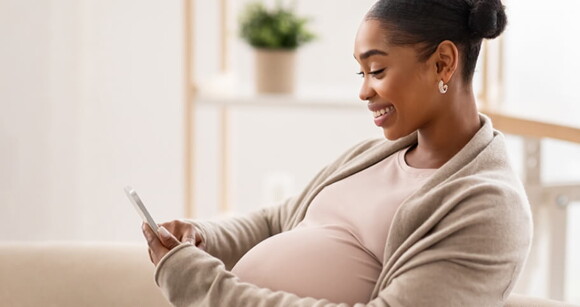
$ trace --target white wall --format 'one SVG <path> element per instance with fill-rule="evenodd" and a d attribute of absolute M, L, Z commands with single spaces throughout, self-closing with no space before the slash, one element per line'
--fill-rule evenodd
<path fill-rule="evenodd" d="M 0 125 L 1 155 L 0 174 L 1 220 L 0 232 L 3 238 L 15 237 L 20 238 L 43 237 L 44 231 L 34 233 L 28 230 L 35 226 L 48 227 L 50 220 L 38 225 L 41 217 L 50 217 L 51 207 L 55 205 L 53 201 L 51 176 L 54 171 L 49 164 L 58 149 L 49 142 L 55 137 L 51 125 L 54 120 L 48 116 L 41 116 L 52 113 L 50 97 L 51 66 L 48 57 L 50 57 L 50 3 L 37 1 L 35 9 L 30 9 L 30 4 L 23 1 L 1 1 L 0 6 L 0 28 L 1 34 L 0 63 L 0 91 L 2 108 Z M 63 172 L 63 182 L 73 173 L 75 161 L 70 158 L 71 167 Z"/>
<path fill-rule="evenodd" d="M 505 35 L 506 43 L 506 100 L 505 105 L 508 109 L 521 114 L 574 125 L 578 125 L 578 116 L 580 112 L 580 95 L 578 91 L 580 63 L 577 59 L 580 42 L 578 35 L 580 31 L 580 23 L 577 13 L 580 9 L 580 1 L 570 0 L 558 0 L 547 2 L 539 0 L 510 0 L 509 5 L 509 24 Z"/>
<path fill-rule="evenodd" d="M 182 75 L 182 19 L 180 2 L 150 1 L 0 0 L 0 133 L 0 240 L 52 240 L 71 239 L 94 240 L 141 240 L 139 220 L 123 192 L 123 186 L 129 184 L 134 186 L 159 220 L 166 220 L 183 214 Z"/>

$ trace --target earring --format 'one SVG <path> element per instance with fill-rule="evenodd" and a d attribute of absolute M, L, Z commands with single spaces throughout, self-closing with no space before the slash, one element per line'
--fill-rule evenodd
<path fill-rule="evenodd" d="M 446 93 L 448 89 L 448 85 L 446 84 L 444 84 L 443 80 L 440 80 L 438 84 L 438 87 L 441 94 L 445 94 Z"/>

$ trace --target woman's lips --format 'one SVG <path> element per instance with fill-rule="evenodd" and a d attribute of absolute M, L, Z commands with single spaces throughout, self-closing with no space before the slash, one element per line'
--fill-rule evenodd
<path fill-rule="evenodd" d="M 393 105 L 389 105 L 377 111 L 373 112 L 374 120 L 375 124 L 379 127 L 382 127 L 387 120 L 392 117 L 392 116 L 395 111 L 394 107 Z"/>

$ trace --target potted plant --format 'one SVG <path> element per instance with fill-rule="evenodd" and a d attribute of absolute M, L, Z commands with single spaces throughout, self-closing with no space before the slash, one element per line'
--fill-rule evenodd
<path fill-rule="evenodd" d="M 240 17 L 240 36 L 255 48 L 256 80 L 257 93 L 291 93 L 294 89 L 296 48 L 314 39 L 314 35 L 305 27 L 309 20 L 296 16 L 293 9 L 285 7 L 279 1 L 274 9 L 268 9 L 260 2 L 253 2 L 246 6 Z"/>

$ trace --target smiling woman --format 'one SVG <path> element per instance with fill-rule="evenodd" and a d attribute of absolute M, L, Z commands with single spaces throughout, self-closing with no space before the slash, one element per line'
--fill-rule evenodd
<path fill-rule="evenodd" d="M 386 139 L 365 140 L 350 149 L 320 171 L 300 193 L 278 205 L 249 215 L 219 222 L 175 221 L 163 224 L 172 234 L 161 231 L 159 240 L 145 228 L 152 260 L 157 265 L 156 280 L 170 301 L 177 305 L 208 306 L 321 306 L 339 303 L 382 306 L 500 306 L 505 302 L 521 271 L 531 240 L 531 216 L 524 190 L 509 164 L 503 136 L 493 128 L 490 119 L 478 113 L 471 83 L 474 67 L 482 40 L 500 35 L 507 20 L 501 1 L 429 0 L 417 1 L 379 0 L 362 21 L 355 39 L 354 55 L 361 68 L 362 84 L 359 94 L 375 117 L 375 124 L 383 130 Z M 197 238 L 194 245 L 184 237 Z"/>
<path fill-rule="evenodd" d="M 386 139 L 395 140 L 414 132 L 419 131 L 419 143 L 408 151 L 406 158 L 410 165 L 425 168 L 436 168 L 442 165 L 458 151 L 474 134 L 480 126 L 474 97 L 470 82 L 461 77 L 459 49 L 455 43 L 449 40 L 442 40 L 426 59 L 422 53 L 427 43 L 417 43 L 412 45 L 392 43 L 389 37 L 397 37 L 396 30 L 385 26 L 385 22 L 372 17 L 374 9 L 360 27 L 355 42 L 355 57 L 361 66 L 363 81 L 359 96 L 361 100 L 368 101 L 369 109 L 375 113 L 375 124 L 383 128 Z M 454 137 L 449 137 L 449 132 L 453 133 Z M 470 74 L 467 79 L 472 79 Z"/>

